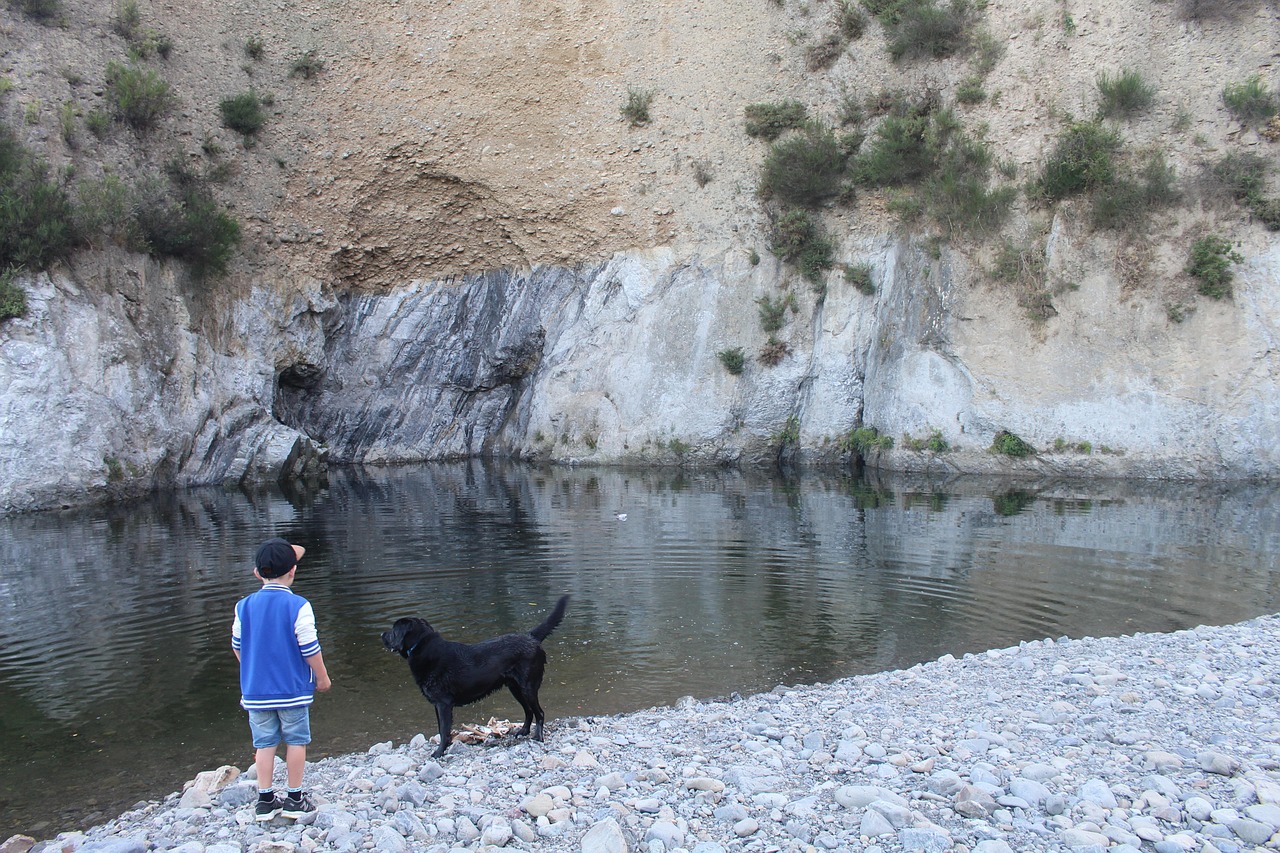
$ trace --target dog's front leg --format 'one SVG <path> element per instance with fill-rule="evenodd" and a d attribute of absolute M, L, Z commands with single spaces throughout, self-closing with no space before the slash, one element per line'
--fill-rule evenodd
<path fill-rule="evenodd" d="M 435 707 L 440 737 L 440 744 L 433 754 L 435 758 L 442 757 L 451 743 L 452 716 L 453 708 L 451 703 L 437 702 Z"/>

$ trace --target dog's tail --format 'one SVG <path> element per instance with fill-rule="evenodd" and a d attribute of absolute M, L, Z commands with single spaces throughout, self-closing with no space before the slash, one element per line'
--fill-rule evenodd
<path fill-rule="evenodd" d="M 564 595 L 559 599 L 550 615 L 539 625 L 529 632 L 538 642 L 544 641 L 562 621 L 565 615 L 569 595 Z"/>

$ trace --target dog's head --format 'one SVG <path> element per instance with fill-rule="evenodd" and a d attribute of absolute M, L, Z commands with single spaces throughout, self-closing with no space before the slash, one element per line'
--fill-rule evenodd
<path fill-rule="evenodd" d="M 418 618 L 401 618 L 396 621 L 390 630 L 384 632 L 380 635 L 385 648 L 407 659 L 420 643 L 436 632 L 431 627 L 425 620 Z"/>

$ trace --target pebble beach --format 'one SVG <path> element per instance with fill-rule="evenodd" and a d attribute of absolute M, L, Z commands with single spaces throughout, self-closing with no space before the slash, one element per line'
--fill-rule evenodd
<path fill-rule="evenodd" d="M 319 810 L 302 818 L 255 821 L 253 768 L 214 767 L 163 799 L 139 805 L 105 824 L 43 841 L 15 836 L 0 848 L 5 853 L 68 851 L 115 853 L 168 850 L 184 853 L 293 853 L 297 851 L 572 851 L 576 853 L 702 853 L 798 851 L 1076 851 L 1232 853 L 1280 848 L 1280 615 L 1233 625 L 1104 639 L 1045 639 L 956 659 L 950 656 L 907 669 L 712 701 L 695 700 L 614 716 L 549 719 L 544 743 L 506 736 L 477 745 L 456 744 L 438 760 L 426 735 L 308 764 L 305 782 Z"/>

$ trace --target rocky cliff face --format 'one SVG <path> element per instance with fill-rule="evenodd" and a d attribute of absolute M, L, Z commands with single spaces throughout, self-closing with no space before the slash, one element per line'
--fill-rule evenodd
<path fill-rule="evenodd" d="M 903 228 L 878 192 L 820 211 L 840 262 L 870 265 L 875 294 L 852 288 L 835 268 L 816 287 L 768 253 L 769 212 L 754 193 L 766 147 L 742 134 L 744 105 L 795 97 L 834 122 L 839 105 L 889 88 L 928 88 L 950 98 L 971 70 L 965 59 L 891 63 L 875 22 L 825 70 L 805 65 L 837 9 L 735 1 L 702 10 L 647 2 L 616 7 L 497 8 L 478 19 L 469 5 L 409 2 L 355 13 L 338 3 L 140 5 L 148 22 L 169 29 L 177 51 L 164 67 L 183 102 L 147 139 L 124 133 L 62 145 L 50 106 L 67 100 L 87 110 L 103 98 L 102 67 L 123 49 L 101 4 L 64 0 L 62 26 L 32 23 L 15 6 L 2 10 L 6 119 L 54 168 L 152 170 L 176 146 L 193 162 L 221 150 L 233 179 L 218 190 L 246 229 L 240 253 L 225 281 L 194 283 L 181 268 L 115 249 L 87 251 L 45 273 L 20 275 L 30 311 L 0 325 L 0 507 L 27 508 L 164 485 L 237 482 L 315 471 L 319 461 L 394 462 L 488 454 L 570 463 L 758 464 L 847 461 L 849 429 L 873 425 L 896 446 L 867 452 L 873 464 L 900 469 L 1092 476 L 1273 477 L 1280 475 L 1280 243 L 1236 206 L 1217 203 L 1194 183 L 1204 164 L 1232 149 L 1276 159 L 1274 143 L 1223 110 L 1223 84 L 1269 73 L 1280 26 L 1271 3 L 1237 2 L 1228 16 L 1188 19 L 1170 4 L 989 3 L 983 20 L 998 50 L 984 102 L 967 109 L 965 125 L 984 126 L 996 157 L 1029 179 L 1064 125 L 1096 108 L 1098 72 L 1136 66 L 1159 83 L 1154 110 L 1121 130 L 1127 146 L 1160 146 L 1177 172 L 1185 200 L 1137 238 L 1091 228 L 1083 201 L 1048 208 L 1015 200 L 1003 237 L 1038 249 L 1052 297 L 1035 315 L 990 273 L 1000 238 L 939 240 L 927 225 Z M 1228 236 L 1242 257 L 1229 301 L 1197 298 L 1183 268 L 1188 243 L 1210 230 Z M 217 122 L 217 98 L 251 86 L 273 94 L 273 116 L 251 148 Z M 654 92 L 652 122 L 634 128 L 618 116 L 629 87 Z M 1020 460 L 988 452 L 998 433 L 1011 431 L 1038 451 Z M 289 59 L 308 49 L 325 58 L 325 72 L 311 81 L 289 73 Z M 759 319 L 762 301 L 785 305 L 782 329 L 766 334 Z M 726 370 L 717 354 L 741 347 L 746 361 L 740 376 Z M 246 37 L 262 38 L 266 59 L 244 59 Z"/>

